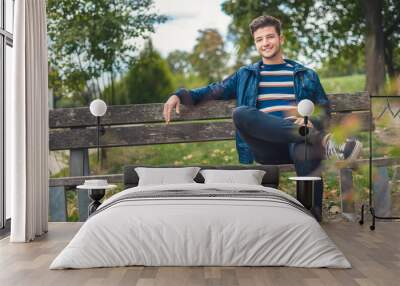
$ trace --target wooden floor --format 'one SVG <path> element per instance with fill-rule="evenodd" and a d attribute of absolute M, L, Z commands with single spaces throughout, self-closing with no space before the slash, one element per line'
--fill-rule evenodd
<path fill-rule="evenodd" d="M 82 224 L 78 223 L 50 223 L 48 234 L 32 243 L 24 244 L 10 244 L 8 237 L 0 241 L 0 286 L 35 285 L 66 285 L 70 286 L 81 285 L 135 285 L 139 286 L 156 285 L 176 286 L 181 285 L 225 285 L 229 286 L 240 285 L 258 286 L 265 285 L 380 285 L 388 286 L 393 285 L 400 285 L 400 224 L 392 222 L 380 222 L 374 232 L 368 230 L 368 225 L 362 226 L 355 224 L 341 222 L 324 224 L 324 228 L 352 263 L 353 268 L 348 270 L 332 269 L 312 269 L 281 267 L 132 267 L 77 270 L 48 270 L 49 264 L 73 236 Z"/>

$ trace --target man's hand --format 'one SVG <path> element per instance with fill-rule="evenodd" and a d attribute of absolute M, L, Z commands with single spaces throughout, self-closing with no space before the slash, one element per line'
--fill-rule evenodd
<path fill-rule="evenodd" d="M 291 117 L 286 117 L 285 119 L 293 121 L 293 123 L 300 126 L 304 126 L 304 119 L 303 117 L 289 116 Z M 312 128 L 313 128 L 313 125 L 311 121 L 309 119 L 308 122 L 307 127 Z"/>
<path fill-rule="evenodd" d="M 165 104 L 164 103 L 163 116 L 167 125 L 170 121 L 171 117 L 171 112 L 175 107 L 175 111 L 178 115 L 180 112 L 180 100 L 178 96 L 176 95 L 172 95 L 172 97 L 171 95 Z"/>

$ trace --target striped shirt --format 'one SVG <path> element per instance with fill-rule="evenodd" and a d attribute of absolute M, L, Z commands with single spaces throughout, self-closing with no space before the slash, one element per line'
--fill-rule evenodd
<path fill-rule="evenodd" d="M 257 107 L 260 111 L 267 112 L 272 115 L 283 117 L 288 116 L 283 112 L 290 110 L 297 109 L 294 91 L 294 67 L 288 63 L 284 63 L 282 64 L 274 64 L 270 65 L 262 64 L 260 72 L 260 80 L 258 88 Z"/>

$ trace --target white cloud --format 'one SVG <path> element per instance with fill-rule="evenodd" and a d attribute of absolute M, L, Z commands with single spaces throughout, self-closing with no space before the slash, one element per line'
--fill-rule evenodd
<path fill-rule="evenodd" d="M 179 50 L 191 51 L 195 43 L 198 36 L 198 30 L 208 28 L 216 28 L 225 38 L 231 18 L 222 12 L 221 4 L 224 1 L 218 0 L 155 0 L 155 11 L 173 18 L 167 22 L 159 25 L 155 28 L 155 33 L 151 35 L 152 40 L 155 47 L 163 56 L 167 56 L 170 51 Z"/>

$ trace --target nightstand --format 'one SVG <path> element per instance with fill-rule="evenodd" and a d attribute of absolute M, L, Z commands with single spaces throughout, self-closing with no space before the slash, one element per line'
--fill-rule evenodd
<path fill-rule="evenodd" d="M 88 209 L 88 216 L 90 216 L 101 204 L 100 200 L 104 197 L 105 193 L 106 190 L 115 188 L 116 186 L 117 185 L 108 184 L 98 185 L 86 184 L 86 181 L 85 184 L 77 186 L 78 191 L 79 190 L 88 190 L 88 194 L 89 198 L 93 201 L 89 204 Z"/>
<path fill-rule="evenodd" d="M 299 177 L 289 177 L 290 180 L 296 181 L 296 197 L 298 201 L 304 205 L 304 207 L 308 209 L 308 210 L 312 210 L 312 209 L 314 205 L 314 196 L 315 182 L 321 180 L 321 177 L 303 176 Z"/>

